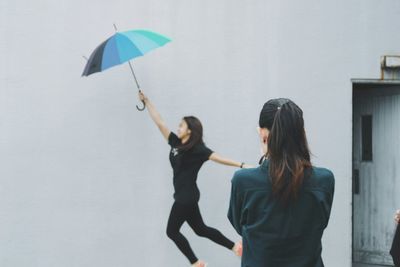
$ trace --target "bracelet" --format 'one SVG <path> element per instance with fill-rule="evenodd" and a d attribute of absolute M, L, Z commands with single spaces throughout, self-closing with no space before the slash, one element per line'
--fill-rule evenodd
<path fill-rule="evenodd" d="M 246 163 L 242 162 L 240 166 L 240 168 L 243 168 L 243 165 Z"/>

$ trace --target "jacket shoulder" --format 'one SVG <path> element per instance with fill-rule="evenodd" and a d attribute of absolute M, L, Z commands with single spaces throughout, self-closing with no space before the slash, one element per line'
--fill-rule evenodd
<path fill-rule="evenodd" d="M 310 177 L 310 185 L 313 187 L 317 187 L 327 191 L 330 192 L 334 190 L 335 180 L 335 179 L 334 175 L 332 171 L 326 168 L 318 167 L 313 167 L 313 169 L 312 173 Z"/>
<path fill-rule="evenodd" d="M 232 185 L 237 188 L 240 188 L 240 191 L 243 191 L 249 188 L 257 187 L 265 184 L 266 179 L 267 181 L 267 176 L 263 174 L 263 173 L 260 168 L 260 167 L 256 168 L 242 169 L 236 171 L 233 176 L 232 181 Z"/>

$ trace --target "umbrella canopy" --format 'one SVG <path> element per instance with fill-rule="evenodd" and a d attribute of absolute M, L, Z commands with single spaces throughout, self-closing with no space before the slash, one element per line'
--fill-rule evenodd
<path fill-rule="evenodd" d="M 157 33 L 145 30 L 130 30 L 132 31 L 118 32 L 106 40 L 95 49 L 88 60 L 84 70 L 81 76 L 87 76 L 94 73 L 99 72 L 128 61 L 132 59 L 143 55 L 150 51 L 162 46 L 171 41 L 170 39 Z"/>

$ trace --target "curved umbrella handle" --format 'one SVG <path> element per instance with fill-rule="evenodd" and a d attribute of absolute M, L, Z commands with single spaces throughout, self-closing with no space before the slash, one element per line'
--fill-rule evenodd
<path fill-rule="evenodd" d="M 137 104 L 136 106 L 137 110 L 142 111 L 146 108 L 145 102 L 144 101 L 140 101 L 143 103 L 143 107 L 141 109 Z"/>

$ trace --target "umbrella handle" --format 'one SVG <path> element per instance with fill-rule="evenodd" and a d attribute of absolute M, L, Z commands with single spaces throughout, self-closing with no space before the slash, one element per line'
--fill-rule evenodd
<path fill-rule="evenodd" d="M 143 103 L 143 107 L 141 109 L 137 104 L 136 106 L 137 110 L 142 111 L 146 108 L 146 105 L 144 101 L 140 101 Z"/>

